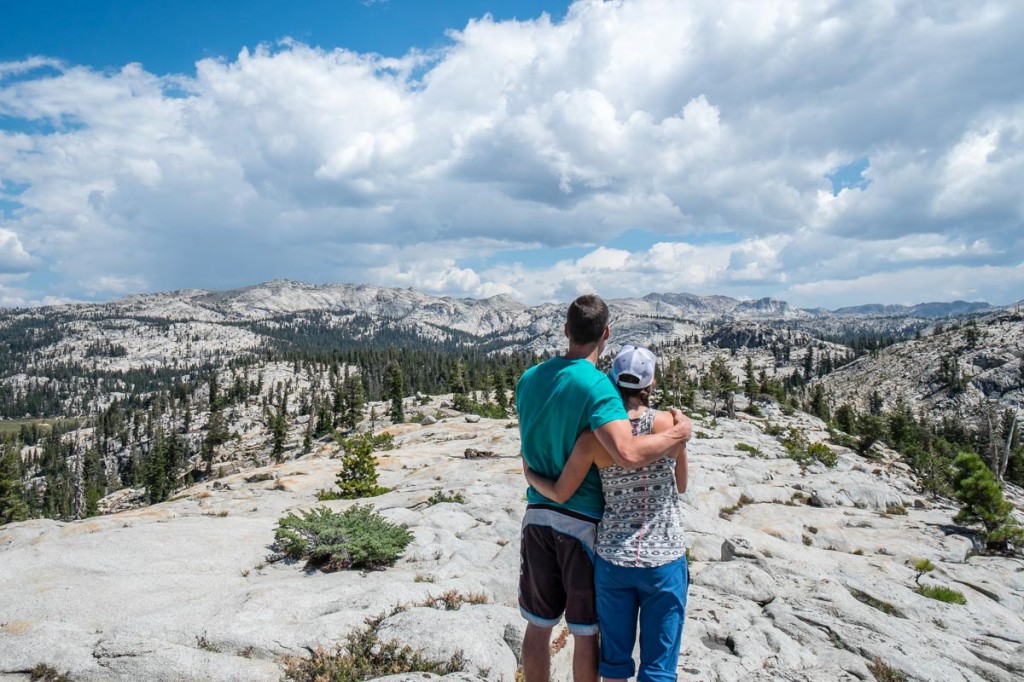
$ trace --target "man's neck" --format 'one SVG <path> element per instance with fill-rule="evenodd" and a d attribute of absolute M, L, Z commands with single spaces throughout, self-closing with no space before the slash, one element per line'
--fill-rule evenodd
<path fill-rule="evenodd" d="M 588 344 L 584 345 L 570 344 L 569 348 L 563 357 L 568 360 L 583 359 L 587 360 L 596 366 L 601 350 L 601 345 L 599 341 L 596 343 Z"/>

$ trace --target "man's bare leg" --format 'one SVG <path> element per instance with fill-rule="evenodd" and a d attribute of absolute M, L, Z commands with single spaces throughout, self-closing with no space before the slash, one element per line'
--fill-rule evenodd
<path fill-rule="evenodd" d="M 598 635 L 574 635 L 573 674 L 574 682 L 598 682 L 598 672 L 599 650 Z"/>
<path fill-rule="evenodd" d="M 525 682 L 549 682 L 550 674 L 550 642 L 552 629 L 541 627 L 532 623 L 527 623 L 523 644 L 522 657 L 524 678 Z"/>

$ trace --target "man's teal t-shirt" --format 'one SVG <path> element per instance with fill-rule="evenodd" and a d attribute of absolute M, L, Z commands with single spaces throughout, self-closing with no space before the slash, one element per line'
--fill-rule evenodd
<path fill-rule="evenodd" d="M 611 421 L 628 418 L 619 393 L 607 375 L 599 371 L 587 358 L 571 359 L 556 357 L 525 370 L 516 387 L 516 400 L 523 455 L 531 469 L 549 478 L 557 479 L 570 455 L 578 436 L 587 429 L 594 430 Z M 562 506 L 529 487 L 527 502 L 549 504 L 592 515 L 601 515 L 604 503 L 599 475 L 593 466 L 576 493 Z"/>

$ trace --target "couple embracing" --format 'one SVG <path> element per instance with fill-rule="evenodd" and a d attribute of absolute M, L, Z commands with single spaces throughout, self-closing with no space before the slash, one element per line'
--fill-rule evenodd
<path fill-rule="evenodd" d="M 610 336 L 608 307 L 599 296 L 579 296 L 569 307 L 565 330 L 570 343 L 567 353 L 526 370 L 517 385 L 516 396 L 525 473 L 530 484 L 522 530 L 519 596 L 521 612 L 528 622 L 523 645 L 523 668 L 526 682 L 548 682 L 551 630 L 563 615 L 574 640 L 573 676 L 576 682 L 597 680 L 598 670 L 606 680 L 625 680 L 636 673 L 632 656 L 639 614 L 641 659 L 638 682 L 675 680 L 689 578 L 676 493 L 686 487 L 686 444 L 691 434 L 691 422 L 676 409 L 664 414 L 647 408 L 647 397 L 653 385 L 655 358 L 647 349 L 625 346 L 614 360 L 611 377 L 597 370 L 596 363 Z"/>

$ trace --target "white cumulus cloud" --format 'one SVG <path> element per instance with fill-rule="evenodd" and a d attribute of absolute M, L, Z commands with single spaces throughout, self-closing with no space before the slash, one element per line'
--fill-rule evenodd
<path fill-rule="evenodd" d="M 473 296 L 507 293 L 536 302 L 593 288 L 613 296 L 679 289 L 753 297 L 791 295 L 807 305 L 832 305 L 842 297 L 887 302 L 916 288 L 891 285 L 902 277 L 932 283 L 927 299 L 972 295 L 1006 303 L 1014 295 L 988 275 L 1012 268 L 1024 249 L 1024 120 L 1024 5 L 1007 0 L 972 3 L 867 0 L 861 3 L 726 0 L 716 3 L 578 0 L 563 20 L 495 21 L 485 16 L 451 28 L 449 46 L 394 59 L 284 40 L 276 45 L 240 46 L 236 55 L 200 61 L 193 74 L 159 77 L 134 64 L 103 72 L 41 56 L 0 65 L 0 118 L 18 123 L 0 129 L 0 272 L 44 271 L 42 289 L 11 294 L 7 300 L 44 300 L 45 296 L 106 297 L 137 289 L 240 286 L 276 277 L 321 281 L 362 281 Z M 866 159 L 863 182 L 837 189 L 829 178 L 836 169 Z M 929 277 L 933 273 L 978 273 L 976 286 L 961 285 L 969 276 Z"/>

